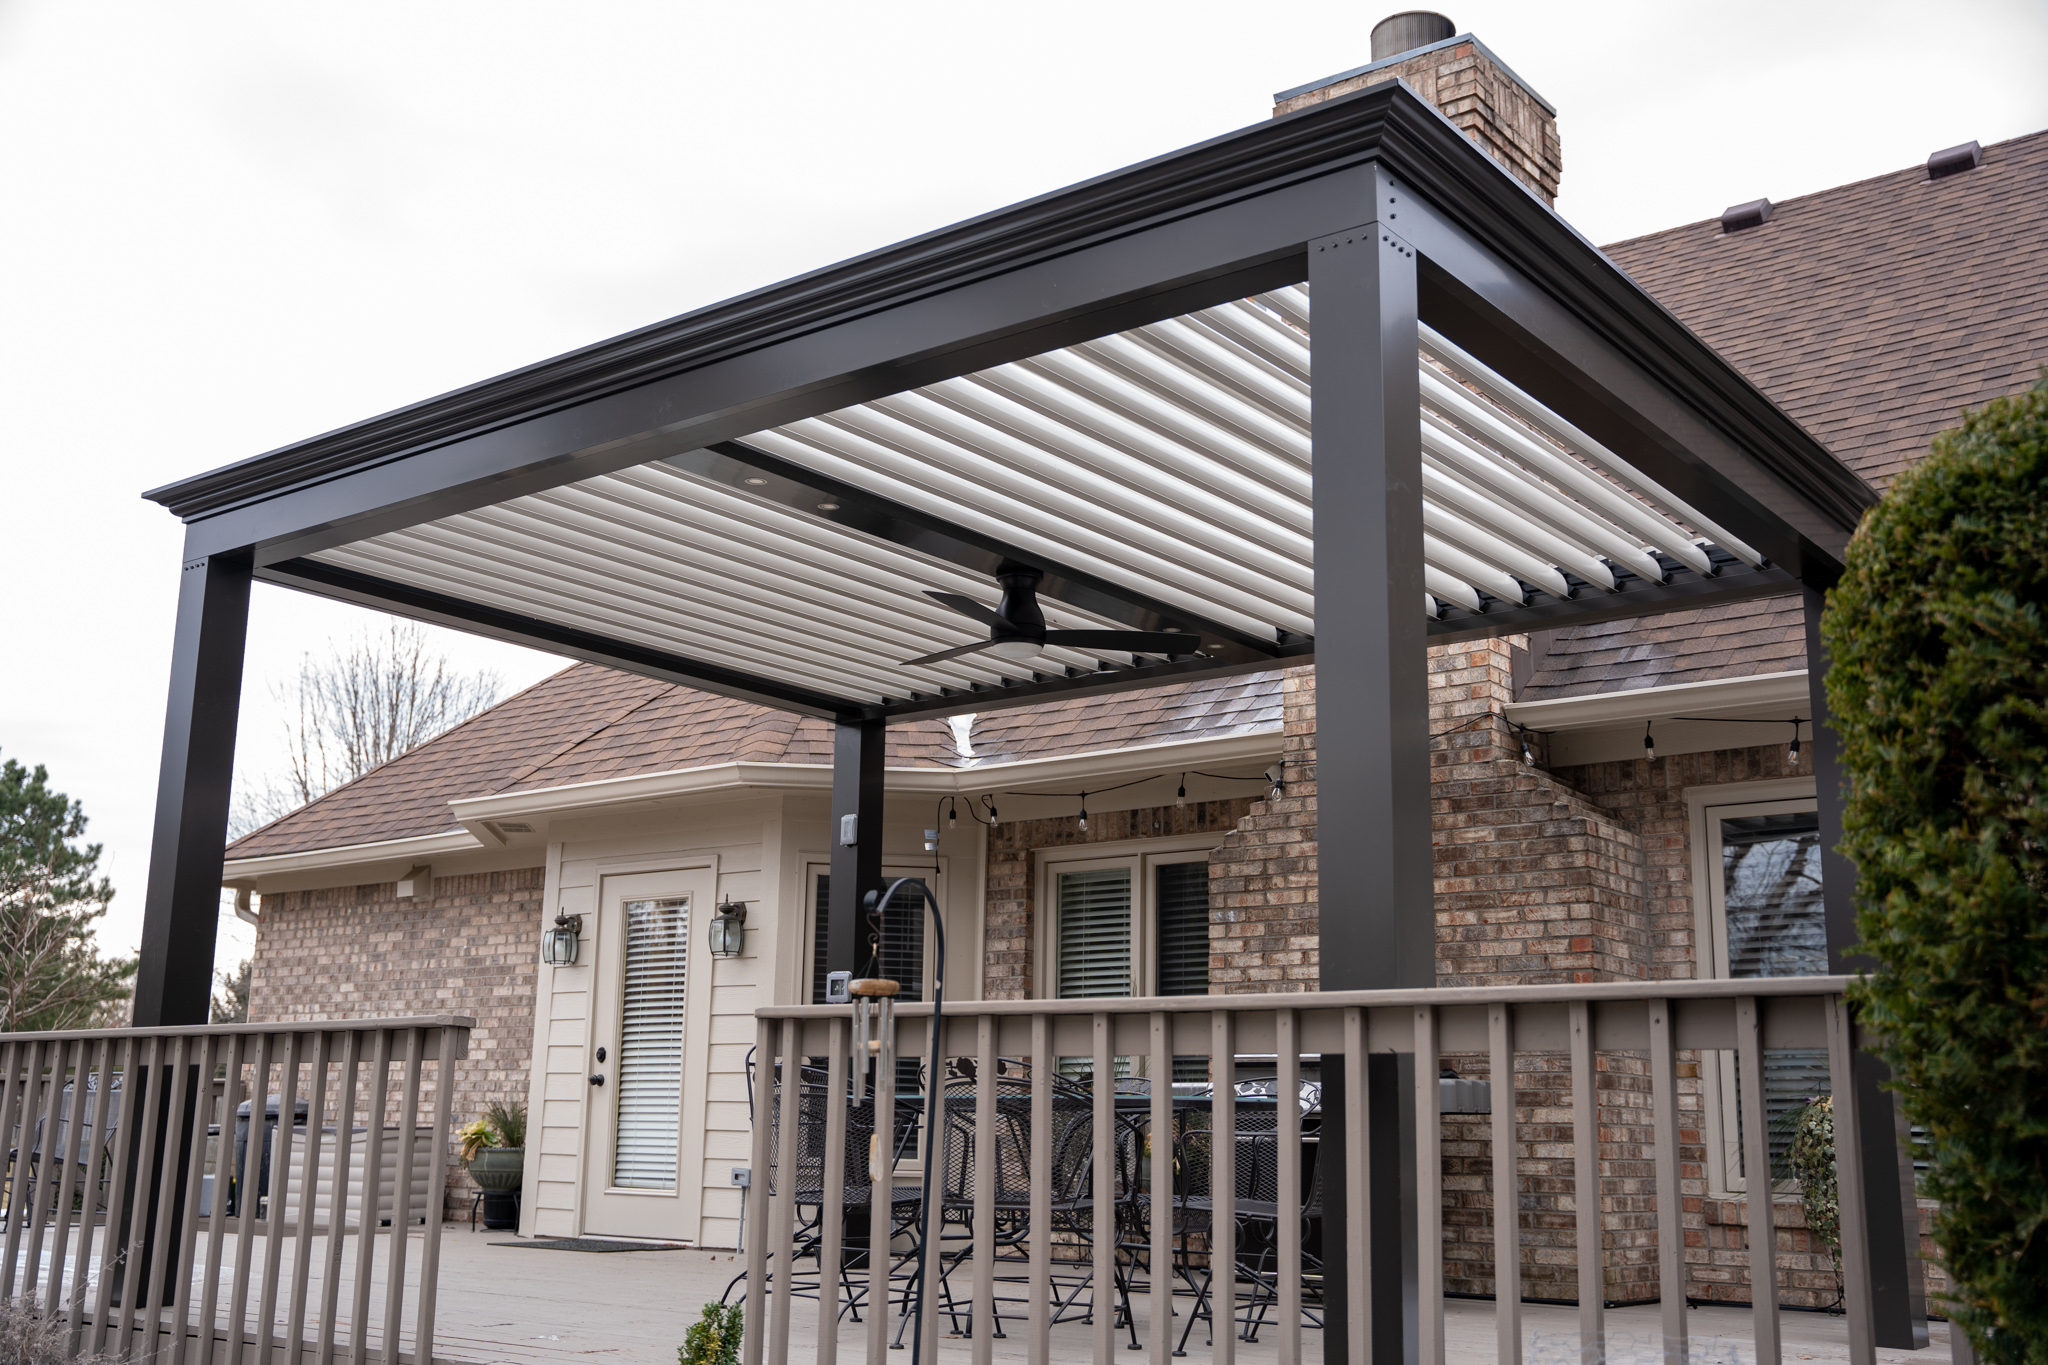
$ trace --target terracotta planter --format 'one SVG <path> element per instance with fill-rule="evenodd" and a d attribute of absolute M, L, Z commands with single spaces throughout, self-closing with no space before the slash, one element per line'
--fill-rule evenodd
<path fill-rule="evenodd" d="M 466 1165 L 472 1179 L 479 1188 L 489 1191 L 518 1191 L 522 1185 L 524 1148 L 483 1148 Z"/>

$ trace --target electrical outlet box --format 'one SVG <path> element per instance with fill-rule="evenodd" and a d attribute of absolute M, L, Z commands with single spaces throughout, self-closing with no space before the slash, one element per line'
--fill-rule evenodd
<path fill-rule="evenodd" d="M 736 1167 L 731 1168 L 731 1182 L 734 1187 L 749 1188 L 751 1184 L 751 1169 L 747 1167 Z"/>
<path fill-rule="evenodd" d="M 850 1004 L 850 982 L 853 976 L 849 970 L 827 973 L 824 1004 Z"/>

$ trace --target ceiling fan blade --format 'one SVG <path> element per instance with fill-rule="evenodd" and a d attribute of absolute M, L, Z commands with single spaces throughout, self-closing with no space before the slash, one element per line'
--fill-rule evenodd
<path fill-rule="evenodd" d="M 936 590 L 926 590 L 926 595 L 936 601 L 983 625 L 999 630 L 1010 631 L 1015 629 L 1012 623 L 991 608 L 963 595 Z"/>
<path fill-rule="evenodd" d="M 946 661 L 989 648 L 997 642 L 992 640 L 983 640 L 940 651 L 901 662 L 904 667 L 928 665 Z"/>
<path fill-rule="evenodd" d="M 1051 630 L 1045 633 L 1046 645 L 1085 649 L 1104 649 L 1125 652 L 1178 656 L 1195 654 L 1200 648 L 1200 637 L 1190 633 L 1111 630 Z"/>

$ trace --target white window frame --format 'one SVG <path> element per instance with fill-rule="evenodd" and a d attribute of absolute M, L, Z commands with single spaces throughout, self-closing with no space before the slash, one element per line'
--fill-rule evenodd
<path fill-rule="evenodd" d="M 1134 997 L 1157 994 L 1156 916 L 1157 912 L 1156 868 L 1169 863 L 1205 862 L 1224 836 L 1220 833 L 1070 846 L 1039 850 L 1036 855 L 1034 961 L 1041 968 L 1033 972 L 1034 996 L 1044 999 L 1054 999 L 1058 980 L 1057 879 L 1058 874 L 1121 867 L 1130 869 L 1133 885 L 1133 915 L 1132 940 Z"/>
<path fill-rule="evenodd" d="M 1755 815 L 1810 812 L 1817 809 L 1816 786 L 1810 777 L 1687 789 L 1689 815 L 1695 933 L 1696 972 L 1701 978 L 1729 979 L 1721 821 Z M 1737 1124 L 1735 1054 L 1725 1050 L 1701 1054 L 1702 1135 L 1709 1145 L 1705 1167 L 1711 1195 L 1726 1196 L 1747 1193 L 1747 1180 L 1741 1173 L 1740 1141 Z M 1791 1182 L 1778 1182 L 1783 1189 L 1793 1189 Z"/>

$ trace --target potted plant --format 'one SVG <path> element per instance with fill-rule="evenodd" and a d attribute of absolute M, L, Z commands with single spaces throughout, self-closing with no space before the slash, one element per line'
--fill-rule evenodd
<path fill-rule="evenodd" d="M 473 1182 L 483 1191 L 482 1220 L 488 1230 L 516 1229 L 518 1218 L 518 1195 L 523 1181 L 524 1147 L 527 1113 L 524 1103 L 517 1100 L 494 1100 L 488 1104 L 483 1114 L 458 1131 L 461 1158 Z"/>

